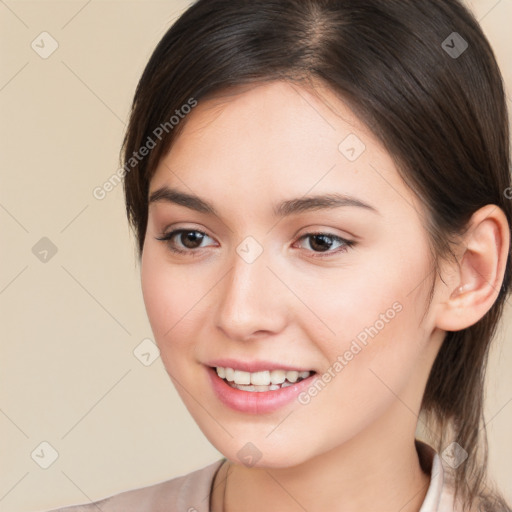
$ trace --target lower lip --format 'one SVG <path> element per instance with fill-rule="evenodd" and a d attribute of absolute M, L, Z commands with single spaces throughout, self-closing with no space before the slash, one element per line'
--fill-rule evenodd
<path fill-rule="evenodd" d="M 206 367 L 214 390 L 221 402 L 232 409 L 243 413 L 256 414 L 269 413 L 277 410 L 291 402 L 295 399 L 301 391 L 311 385 L 317 374 L 312 374 L 307 378 L 295 384 L 274 391 L 254 392 L 245 391 L 234 388 L 229 385 L 222 379 L 218 376 L 215 368 Z"/>

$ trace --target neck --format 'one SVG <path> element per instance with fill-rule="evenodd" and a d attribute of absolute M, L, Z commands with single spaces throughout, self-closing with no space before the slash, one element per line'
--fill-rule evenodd
<path fill-rule="evenodd" d="M 278 510 L 284 512 L 316 512 L 333 511 L 368 512 L 378 510 L 382 512 L 418 512 L 424 500 L 431 478 L 422 471 L 414 441 L 415 424 L 413 416 L 407 425 L 409 433 L 396 431 L 396 423 L 392 422 L 386 428 L 385 421 L 379 422 L 346 443 L 293 467 L 271 468 L 248 467 L 231 462 L 220 475 L 222 484 L 216 486 L 212 502 L 212 512 L 232 512 L 242 510 L 246 512 L 259 512 L 263 510 Z"/>

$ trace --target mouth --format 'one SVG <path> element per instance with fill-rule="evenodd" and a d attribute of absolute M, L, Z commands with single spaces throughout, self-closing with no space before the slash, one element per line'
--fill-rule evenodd
<path fill-rule="evenodd" d="M 250 372 L 227 367 L 216 366 L 218 367 L 209 367 L 216 372 L 217 376 L 232 388 L 244 391 L 258 393 L 272 391 L 277 391 L 284 388 L 292 386 L 314 375 L 316 371 L 302 371 L 281 369 L 265 370 L 254 372 Z"/>
<path fill-rule="evenodd" d="M 307 367 L 295 367 L 277 364 L 270 361 L 255 361 L 247 362 L 230 359 L 212 361 L 204 365 L 207 372 L 212 389 L 216 397 L 224 405 L 237 412 L 256 415 L 263 414 L 269 414 L 293 403 L 304 390 L 315 383 L 318 373 L 314 370 L 307 370 Z"/>

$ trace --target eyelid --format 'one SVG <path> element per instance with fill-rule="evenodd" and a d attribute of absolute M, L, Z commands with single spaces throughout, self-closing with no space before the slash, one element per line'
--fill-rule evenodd
<path fill-rule="evenodd" d="M 295 232 L 295 236 L 299 238 L 306 234 L 311 235 L 322 234 L 343 239 L 347 241 L 352 241 L 357 242 L 361 240 L 361 236 L 356 235 L 351 232 L 344 229 L 343 230 L 332 227 L 323 226 L 323 223 L 317 224 L 316 223 L 304 227 Z"/>

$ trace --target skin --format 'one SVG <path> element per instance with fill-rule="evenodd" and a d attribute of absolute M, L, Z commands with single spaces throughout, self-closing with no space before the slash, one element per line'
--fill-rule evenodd
<path fill-rule="evenodd" d="M 414 442 L 420 405 L 428 375 L 447 330 L 460 330 L 478 321 L 493 304 L 502 281 L 509 242 L 506 217 L 492 204 L 476 212 L 457 250 L 458 262 L 442 262 L 444 282 L 437 280 L 433 302 L 426 312 L 428 293 L 434 276 L 421 203 L 401 180 L 391 156 L 341 100 L 319 83 L 314 88 L 278 81 L 238 89 L 201 102 L 188 116 L 183 131 L 160 163 L 150 183 L 150 194 L 164 184 L 212 202 L 218 215 L 207 214 L 164 201 L 151 203 L 141 265 L 142 290 L 148 315 L 166 369 L 191 415 L 212 444 L 231 461 L 224 511 L 275 511 L 419 511 L 431 478 L 421 470 Z M 295 401 L 273 413 L 254 415 L 233 411 L 221 403 L 213 392 L 203 364 L 215 358 L 280 361 L 324 374 L 363 329 L 372 325 L 398 301 L 402 309 L 306 406 Z M 336 192 L 352 195 L 376 208 L 378 212 L 352 206 L 303 212 L 280 219 L 273 216 L 272 207 L 280 201 L 310 195 Z M 203 231 L 208 235 L 192 249 L 183 246 L 183 237 L 174 236 L 174 246 L 190 252 L 176 255 L 159 236 L 178 228 Z M 350 162 L 337 147 L 352 132 L 367 146 L 357 160 Z M 252 263 L 245 262 L 235 250 L 248 235 L 257 240 L 264 252 Z M 327 254 L 304 234 L 320 232 L 358 242 L 342 252 L 343 244 L 333 238 Z M 236 453 L 249 441 L 263 454 L 254 467 L 245 467 Z M 219 472 L 212 500 L 214 512 L 222 510 L 223 471 Z"/>

